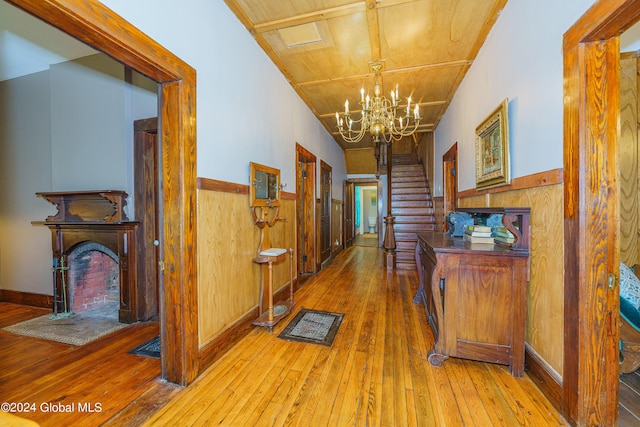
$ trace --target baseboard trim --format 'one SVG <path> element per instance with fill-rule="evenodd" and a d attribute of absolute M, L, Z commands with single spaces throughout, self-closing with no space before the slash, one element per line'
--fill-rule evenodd
<path fill-rule="evenodd" d="M 23 305 L 53 309 L 53 296 L 41 294 L 32 293 L 10 290 L 0 289 L 0 301 Z"/>
<path fill-rule="evenodd" d="M 259 326 L 253 326 L 252 323 L 259 315 L 259 309 L 257 307 L 247 313 L 219 335 L 200 348 L 199 355 L 199 372 L 202 372 L 216 361 L 241 339 L 247 335 L 253 328 Z M 288 300 L 290 291 L 288 284 L 274 294 L 274 301 Z M 297 278 L 294 278 L 294 292 L 297 291 L 298 285 Z"/>
<path fill-rule="evenodd" d="M 539 354 L 528 345 L 525 345 L 525 369 L 530 378 L 549 400 L 556 409 L 562 413 L 562 397 L 563 395 L 562 380 L 556 372 L 543 360 Z"/>

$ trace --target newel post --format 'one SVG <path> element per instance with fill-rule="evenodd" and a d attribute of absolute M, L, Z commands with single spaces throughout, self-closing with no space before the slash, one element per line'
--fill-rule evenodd
<path fill-rule="evenodd" d="M 391 192 L 392 186 L 392 144 L 388 142 L 387 147 L 387 215 L 384 217 L 385 221 L 385 235 L 383 244 L 386 269 L 389 270 L 394 270 L 396 265 L 396 245 L 394 231 L 394 226 L 395 218 L 392 214 L 392 196 Z"/>

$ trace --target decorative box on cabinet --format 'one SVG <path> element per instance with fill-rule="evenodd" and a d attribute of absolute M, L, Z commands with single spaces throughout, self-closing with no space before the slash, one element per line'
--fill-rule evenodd
<path fill-rule="evenodd" d="M 437 232 L 418 233 L 418 244 L 416 248 L 416 258 L 420 280 L 418 292 L 414 298 L 415 303 L 424 303 L 427 317 L 435 338 L 434 347 L 428 354 L 428 360 L 433 366 L 438 366 L 449 357 L 455 357 L 508 365 L 513 376 L 522 378 L 524 371 L 524 342 L 526 299 L 526 288 L 529 277 L 529 245 L 530 239 L 529 208 L 482 208 L 463 210 L 470 213 L 478 224 L 491 215 L 501 213 L 504 226 L 511 230 L 517 239 L 510 247 L 490 244 L 471 244 L 460 238 Z"/>

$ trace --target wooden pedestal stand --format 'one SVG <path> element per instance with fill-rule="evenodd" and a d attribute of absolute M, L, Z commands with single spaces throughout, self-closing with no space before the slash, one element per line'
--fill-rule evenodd
<path fill-rule="evenodd" d="M 271 333 L 274 326 L 291 312 L 294 305 L 293 282 L 293 249 L 288 249 L 272 248 L 270 244 L 269 235 L 269 228 L 273 226 L 277 221 L 283 221 L 287 219 L 278 217 L 279 208 L 276 208 L 273 218 L 269 219 L 269 212 L 271 208 L 267 207 L 258 208 L 252 207 L 252 213 L 254 222 L 261 230 L 261 237 L 256 257 L 252 261 L 261 266 L 261 281 L 259 311 L 259 317 L 252 323 L 257 326 L 268 327 Z M 273 265 L 285 261 L 287 253 L 289 254 L 290 286 L 290 292 L 289 301 L 281 301 L 273 304 Z M 261 209 L 261 216 L 257 215 L 256 209 Z"/>

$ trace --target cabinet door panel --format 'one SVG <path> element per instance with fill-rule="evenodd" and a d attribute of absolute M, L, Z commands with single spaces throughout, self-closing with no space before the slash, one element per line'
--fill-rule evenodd
<path fill-rule="evenodd" d="M 513 313 L 512 287 L 514 282 L 512 263 L 499 260 L 485 258 L 488 262 L 482 262 L 478 260 L 470 260 L 465 264 L 459 265 L 458 274 L 458 290 L 456 299 L 457 311 L 456 309 L 457 340 L 504 345 L 511 345 L 512 331 L 511 321 Z"/>

